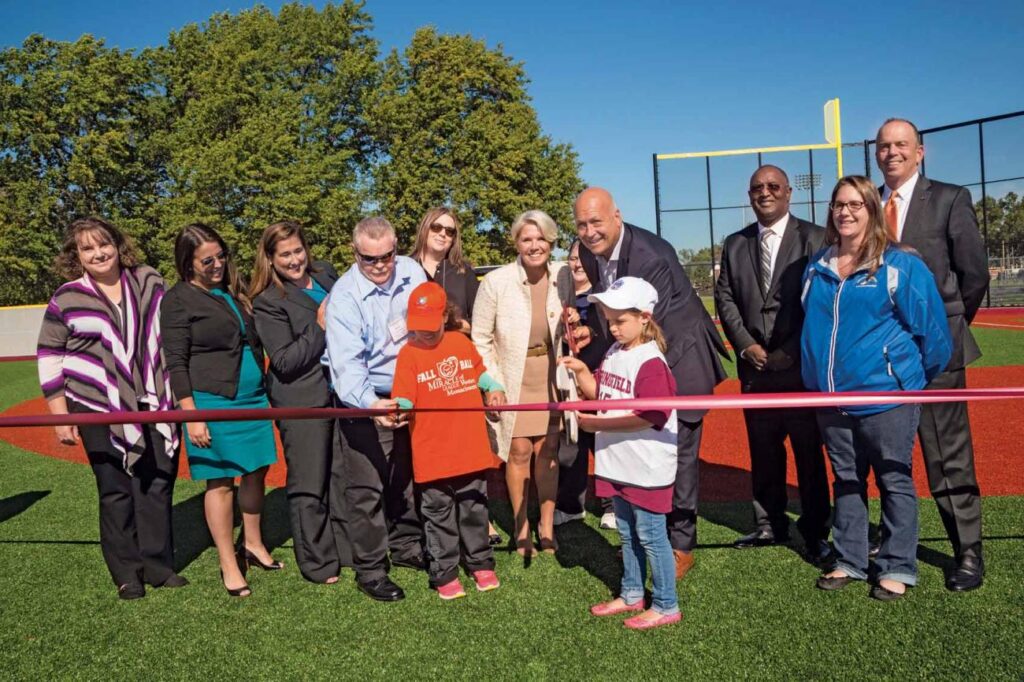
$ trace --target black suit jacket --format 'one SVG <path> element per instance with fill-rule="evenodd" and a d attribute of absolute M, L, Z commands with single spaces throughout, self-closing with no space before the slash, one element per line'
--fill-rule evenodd
<path fill-rule="evenodd" d="M 800 338 L 804 316 L 801 300 L 802 275 L 810 257 L 823 246 L 825 229 L 790 215 L 782 236 L 768 291 L 762 289 L 759 230 L 756 222 L 726 238 L 722 252 L 720 272 L 715 289 L 716 308 L 726 336 L 738 357 L 743 350 L 753 344 L 759 344 L 770 354 L 774 352 L 783 353 L 791 364 L 784 369 L 759 371 L 745 359 L 739 357 L 737 367 L 743 392 L 803 390 L 800 372 Z"/>
<path fill-rule="evenodd" d="M 678 395 L 709 395 L 726 376 L 717 354 L 728 359 L 728 354 L 715 326 L 680 263 L 675 250 L 667 241 L 644 229 L 624 223 L 616 277 L 631 276 L 639 277 L 650 283 L 658 291 L 659 299 L 654 311 L 654 317 L 665 333 L 667 345 L 665 356 L 676 382 Z M 602 354 L 613 342 L 603 315 L 595 306 L 588 314 L 588 325 L 593 333 L 593 342 L 599 344 Z M 580 248 L 580 259 L 596 294 L 604 291 L 596 257 L 587 248 Z M 697 411 L 679 411 L 678 416 L 685 421 L 698 421 L 707 410 Z"/>
<path fill-rule="evenodd" d="M 979 357 L 981 352 L 968 327 L 984 299 L 989 283 L 987 252 L 979 230 L 970 194 L 964 187 L 936 181 L 920 176 L 912 193 L 901 235 L 901 243 L 914 248 L 932 271 L 944 303 L 954 345 L 948 370 L 961 370 Z"/>
<path fill-rule="evenodd" d="M 326 340 L 325 333 L 317 322 L 317 305 L 314 300 L 291 282 L 284 282 L 284 292 L 272 285 L 259 294 L 253 302 L 255 322 L 259 337 L 269 357 L 270 363 L 267 379 L 267 392 L 274 407 L 322 407 L 331 405 L 331 397 L 321 360 L 324 353 Z M 314 262 L 314 266 L 319 272 L 311 272 L 312 276 L 328 293 L 339 277 L 333 266 L 325 262 Z"/>
<path fill-rule="evenodd" d="M 239 320 L 226 301 L 192 284 L 180 281 L 168 291 L 161 302 L 161 326 L 165 360 L 172 390 L 177 400 L 192 397 L 193 389 L 233 399 L 236 396 L 243 349 L 247 347 L 253 353 L 259 367 L 263 370 L 263 350 L 254 326 L 252 317 L 241 304 L 237 304 L 246 326 L 246 340 L 242 338 Z"/>

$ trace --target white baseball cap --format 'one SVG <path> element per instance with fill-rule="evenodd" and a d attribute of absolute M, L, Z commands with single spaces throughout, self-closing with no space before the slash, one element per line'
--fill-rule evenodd
<path fill-rule="evenodd" d="M 642 278 L 627 276 L 619 278 L 613 282 L 607 291 L 587 296 L 589 302 L 598 302 L 610 309 L 617 310 L 626 310 L 635 309 L 652 314 L 659 299 L 657 290 L 649 283 Z"/>

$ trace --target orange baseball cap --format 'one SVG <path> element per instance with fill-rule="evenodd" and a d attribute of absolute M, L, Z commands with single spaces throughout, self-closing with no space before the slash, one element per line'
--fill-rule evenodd
<path fill-rule="evenodd" d="M 438 331 L 443 325 L 445 312 L 447 304 L 447 297 L 443 288 L 435 282 L 426 282 L 419 285 L 411 292 L 408 305 L 407 320 L 407 330 L 412 331 Z"/>

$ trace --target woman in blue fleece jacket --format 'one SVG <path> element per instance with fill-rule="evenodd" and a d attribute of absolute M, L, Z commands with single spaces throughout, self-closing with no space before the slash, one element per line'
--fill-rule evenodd
<path fill-rule="evenodd" d="M 944 307 L 930 270 L 916 254 L 892 242 L 878 193 L 871 181 L 861 175 L 842 177 L 833 191 L 826 231 L 826 247 L 811 260 L 804 275 L 803 298 L 805 319 L 801 340 L 802 376 L 807 390 L 824 392 L 920 390 L 948 364 L 952 344 Z M 881 549 L 876 561 L 877 579 L 869 594 L 884 601 L 900 598 L 917 580 L 918 507 L 911 472 L 911 454 L 920 414 L 919 404 L 875 404 L 851 407 L 819 409 L 817 417 L 834 473 L 833 539 L 837 560 L 835 567 L 817 579 L 819 589 L 838 590 L 855 580 L 868 580 L 868 520 L 866 486 L 868 470 L 873 470 L 881 493 L 882 512 Z"/>

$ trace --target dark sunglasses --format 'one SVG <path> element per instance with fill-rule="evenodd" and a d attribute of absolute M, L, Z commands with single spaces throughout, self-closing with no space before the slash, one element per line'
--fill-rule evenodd
<path fill-rule="evenodd" d="M 362 263 L 368 265 L 385 264 L 391 261 L 395 254 L 395 250 L 393 248 L 392 250 L 384 254 L 377 256 L 371 256 L 363 254 L 357 251 L 355 253 Z"/>
<path fill-rule="evenodd" d="M 218 260 L 222 262 L 226 262 L 228 258 L 227 252 L 221 250 L 218 254 L 201 259 L 199 262 L 202 267 L 207 268 L 211 266 Z"/>
<path fill-rule="evenodd" d="M 438 223 L 432 223 L 428 226 L 432 233 L 439 234 L 443 231 L 448 237 L 453 238 L 457 235 L 457 229 L 453 226 L 445 226 Z"/>
<path fill-rule="evenodd" d="M 772 194 L 779 194 L 784 186 L 776 183 L 762 183 L 749 187 L 748 193 L 752 195 L 760 195 L 765 188 Z"/>

